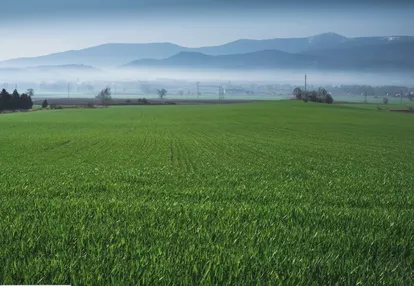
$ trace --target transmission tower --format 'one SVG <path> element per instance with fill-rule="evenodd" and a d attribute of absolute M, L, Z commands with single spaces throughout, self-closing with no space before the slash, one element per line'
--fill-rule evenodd
<path fill-rule="evenodd" d="M 224 98 L 224 90 L 222 86 L 219 86 L 219 100 L 225 99 Z"/>
<path fill-rule="evenodd" d="M 200 82 L 198 81 L 196 82 L 196 86 L 197 98 L 198 98 L 200 94 Z"/>

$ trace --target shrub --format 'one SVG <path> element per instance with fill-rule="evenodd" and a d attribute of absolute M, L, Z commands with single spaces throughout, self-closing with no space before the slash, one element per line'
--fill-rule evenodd
<path fill-rule="evenodd" d="M 388 104 L 389 101 L 387 97 L 384 97 L 383 100 L 383 104 Z"/>
<path fill-rule="evenodd" d="M 328 93 L 325 97 L 325 103 L 332 104 L 334 101 L 332 96 L 330 96 L 332 95 Z"/>

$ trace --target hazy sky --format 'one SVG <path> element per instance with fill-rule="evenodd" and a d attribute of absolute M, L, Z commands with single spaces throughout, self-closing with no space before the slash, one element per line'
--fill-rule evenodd
<path fill-rule="evenodd" d="M 414 0 L 354 0 L 350 1 L 326 0 L 193 0 L 1 0 L 2 15 L 0 21 L 0 60 L 18 57 L 36 56 L 73 49 L 78 49 L 110 42 L 138 43 L 149 42 L 171 42 L 190 47 L 221 44 L 241 38 L 260 39 L 282 37 L 303 37 L 325 32 L 336 32 L 348 37 L 363 36 L 414 35 Z"/>

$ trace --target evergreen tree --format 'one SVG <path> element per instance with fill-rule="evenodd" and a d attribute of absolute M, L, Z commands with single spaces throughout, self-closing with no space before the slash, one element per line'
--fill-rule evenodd
<path fill-rule="evenodd" d="M 28 102 L 29 109 L 32 109 L 33 107 L 33 102 L 31 97 L 29 94 L 28 99 L 29 104 Z"/>
<path fill-rule="evenodd" d="M 20 101 L 20 107 L 18 108 L 26 110 L 32 108 L 28 105 L 30 105 L 29 100 L 29 96 L 26 94 L 21 94 Z"/>
<path fill-rule="evenodd" d="M 42 108 L 47 108 L 49 104 L 48 103 L 46 99 L 45 99 L 42 104 Z"/>
<path fill-rule="evenodd" d="M 9 94 L 4 88 L 0 93 L 0 110 L 12 110 L 21 109 L 25 110 L 30 109 L 33 107 L 33 103 L 31 97 L 27 94 L 22 94 L 20 95 L 16 89 L 12 94 Z"/>
<path fill-rule="evenodd" d="M 20 95 L 16 89 L 13 91 L 12 98 L 11 109 L 13 110 L 21 108 L 20 107 Z"/>
<path fill-rule="evenodd" d="M 11 95 L 4 89 L 3 89 L 0 94 L 0 109 L 3 110 L 8 110 L 12 107 L 10 106 L 11 100 Z"/>

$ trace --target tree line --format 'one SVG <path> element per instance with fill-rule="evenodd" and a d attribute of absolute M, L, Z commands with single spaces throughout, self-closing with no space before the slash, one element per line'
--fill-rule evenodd
<path fill-rule="evenodd" d="M 332 86 L 326 87 L 334 94 L 345 94 L 358 95 L 379 96 L 379 97 L 386 96 L 398 96 L 402 93 L 404 98 L 405 97 L 409 99 L 414 100 L 414 88 L 410 88 L 405 86 L 398 86 L 394 85 L 382 86 L 360 85 L 341 85 L 339 86 Z"/>
<path fill-rule="evenodd" d="M 293 93 L 298 100 L 302 100 L 306 102 L 310 101 L 313 102 L 326 103 L 330 104 L 334 101 L 331 95 L 326 89 L 322 88 L 320 88 L 316 91 L 304 91 L 300 88 L 298 87 L 294 89 Z"/>
<path fill-rule="evenodd" d="M 7 110 L 27 110 L 32 108 L 33 107 L 33 103 L 31 97 L 31 96 L 26 93 L 19 94 L 17 90 L 16 90 L 11 94 L 4 89 L 3 89 L 0 94 L 0 111 Z"/>

